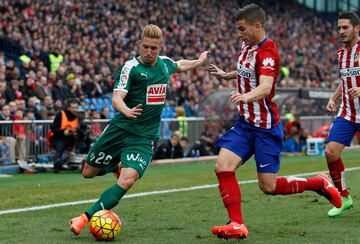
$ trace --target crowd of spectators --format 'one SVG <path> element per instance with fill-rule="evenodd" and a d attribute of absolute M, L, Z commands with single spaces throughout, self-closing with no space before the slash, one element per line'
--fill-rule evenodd
<path fill-rule="evenodd" d="M 103 96 L 111 91 L 115 72 L 120 65 L 136 54 L 136 42 L 139 38 L 142 27 L 149 22 L 160 25 L 164 32 L 165 45 L 163 53 L 177 59 L 184 58 L 195 58 L 201 50 L 208 49 L 212 50 L 212 61 L 226 70 L 235 69 L 234 60 L 238 51 L 239 43 L 234 31 L 233 13 L 244 1 L 174 1 L 147 1 L 143 0 L 129 1 L 39 1 L 23 0 L 13 1 L 8 0 L 0 2 L 0 51 L 0 107 L 12 101 L 25 101 L 26 110 L 31 110 L 30 99 L 36 100 L 37 108 L 35 119 L 48 119 L 62 106 L 65 99 L 76 97 L 82 99 Z M 335 24 L 324 21 L 305 8 L 290 1 L 260 1 L 268 13 L 267 33 L 279 44 L 282 68 L 279 87 L 311 87 L 334 88 L 336 84 L 336 56 L 337 38 Z M 170 82 L 168 96 L 172 105 L 185 105 L 187 117 L 196 115 L 200 100 L 215 90 L 233 86 L 232 82 L 226 83 L 210 76 L 206 70 L 199 69 L 193 72 L 173 76 Z"/>
<path fill-rule="evenodd" d="M 211 51 L 211 61 L 227 71 L 236 69 L 235 62 L 240 43 L 235 32 L 233 13 L 241 6 L 251 1 L 186 0 L 182 1 L 168 0 L 148 1 L 144 0 L 124 1 L 108 1 L 104 0 L 86 1 L 51 0 L 47 1 L 15 0 L 2 0 L 0 4 L 0 110 L 9 107 L 11 118 L 19 117 L 18 111 L 22 111 L 21 118 L 32 119 L 53 119 L 55 114 L 63 108 L 64 101 L 70 98 L 78 98 L 83 104 L 86 99 L 99 98 L 111 93 L 116 71 L 120 65 L 135 55 L 142 28 L 149 23 L 157 24 L 163 29 L 165 45 L 161 55 L 168 55 L 176 60 L 183 58 L 194 59 L 201 51 L 207 49 Z M 334 22 L 328 22 L 316 16 L 314 12 L 292 1 L 255 1 L 265 8 L 268 14 L 266 30 L 269 35 L 278 44 L 281 60 L 281 73 L 277 87 L 288 88 L 328 88 L 333 89 L 337 86 L 336 65 L 337 34 Z M 173 111 L 176 106 L 183 106 L 185 117 L 197 116 L 202 108 L 201 102 L 215 91 L 235 88 L 235 82 L 226 82 L 209 75 L 205 67 L 194 71 L 173 75 L 169 83 L 167 97 L 167 111 Z M 207 112 L 219 115 L 219 110 L 205 106 L 202 114 Z M 163 117 L 176 117 L 175 113 L 166 113 Z M 236 110 L 235 106 L 225 109 L 221 107 L 221 111 Z M 214 123 L 212 133 L 221 128 Z M 112 113 L 105 113 L 104 119 L 111 117 Z M 305 107 L 300 104 L 299 109 Z"/>

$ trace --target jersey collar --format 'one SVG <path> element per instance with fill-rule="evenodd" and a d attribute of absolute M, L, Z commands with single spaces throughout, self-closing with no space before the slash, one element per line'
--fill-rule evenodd
<path fill-rule="evenodd" d="M 260 47 L 266 42 L 269 38 L 267 35 L 257 46 Z"/>

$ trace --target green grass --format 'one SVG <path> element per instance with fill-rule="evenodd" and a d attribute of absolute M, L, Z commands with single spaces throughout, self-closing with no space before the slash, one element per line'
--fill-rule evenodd
<path fill-rule="evenodd" d="M 245 222 L 249 228 L 250 235 L 246 242 L 259 243 L 350 243 L 359 242 L 360 211 L 356 207 L 360 198 L 360 171 L 349 171 L 347 175 L 347 182 L 356 206 L 338 218 L 328 218 L 326 214 L 331 207 L 325 199 L 312 192 L 289 196 L 266 196 L 258 188 L 256 183 L 241 185 L 243 201 L 243 214 Z M 211 235 L 210 229 L 213 225 L 224 224 L 227 220 L 226 211 L 222 204 L 217 188 L 172 193 L 125 199 L 113 210 L 120 215 L 123 225 L 123 232 L 113 241 L 117 243 L 224 243 Z M 79 173 L 71 173 L 57 174 L 46 173 L 33 175 L 16 175 L 10 178 L 0 178 L 0 210 L 28 207 L 97 198 L 103 190 L 115 183 L 114 177 L 110 175 L 89 180 L 83 179 Z M 69 219 L 86 210 L 91 204 L 84 204 L 27 212 L 0 215 L 0 243 L 94 243 L 95 241 L 87 229 L 78 236 L 74 236 L 67 228 Z M 152 166 L 128 194 L 218 183 L 213 172 L 213 162 Z M 295 157 L 284 157 L 279 175 L 286 175 L 327 170 L 324 157 Z M 249 161 L 237 171 L 238 181 L 256 179 L 255 165 L 253 161 Z M 359 152 L 347 152 L 342 156 L 347 168 L 359 166 Z M 226 243 L 234 243 L 238 241 L 232 240 Z"/>

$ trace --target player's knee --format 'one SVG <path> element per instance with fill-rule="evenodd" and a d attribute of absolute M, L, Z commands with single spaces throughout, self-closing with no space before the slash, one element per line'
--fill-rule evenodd
<path fill-rule="evenodd" d="M 339 153 L 335 150 L 330 147 L 326 147 L 324 153 L 326 157 L 326 158 L 331 160 L 331 159 L 335 160 L 339 157 Z"/>
<path fill-rule="evenodd" d="M 87 179 L 95 177 L 97 174 L 98 173 L 91 170 L 91 169 L 85 166 L 84 168 L 83 166 L 82 172 L 82 176 Z"/>
<path fill-rule="evenodd" d="M 274 195 L 275 193 L 275 191 L 276 185 L 268 184 L 263 185 L 259 184 L 259 188 L 263 191 L 262 192 L 268 195 Z"/>
<path fill-rule="evenodd" d="M 235 171 L 236 167 L 236 166 L 233 165 L 235 164 L 228 163 L 223 161 L 219 161 L 219 159 L 215 164 L 215 172 L 217 173 L 227 171 Z"/>
<path fill-rule="evenodd" d="M 95 174 L 87 170 L 83 170 L 82 172 L 82 176 L 85 178 L 90 179 L 88 178 L 92 178 L 96 176 Z"/>

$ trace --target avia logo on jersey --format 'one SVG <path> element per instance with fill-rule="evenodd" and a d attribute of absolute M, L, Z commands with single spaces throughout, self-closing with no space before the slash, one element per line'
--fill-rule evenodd
<path fill-rule="evenodd" d="M 237 72 L 238 75 L 242 77 L 249 78 L 251 77 L 251 70 L 247 68 L 242 66 L 242 65 L 238 63 Z"/>
<path fill-rule="evenodd" d="M 165 104 L 166 92 L 167 85 L 165 84 L 152 84 L 154 85 L 149 85 L 147 88 L 146 104 L 149 105 L 156 105 Z"/>
<path fill-rule="evenodd" d="M 340 70 L 341 78 L 351 77 L 356 76 L 360 76 L 360 67 L 353 67 L 355 68 L 351 68 L 345 69 L 347 68 L 341 69 Z"/>
<path fill-rule="evenodd" d="M 274 69 L 275 62 L 273 58 L 268 57 L 266 58 L 262 61 L 263 67 L 264 68 L 270 69 Z"/>

